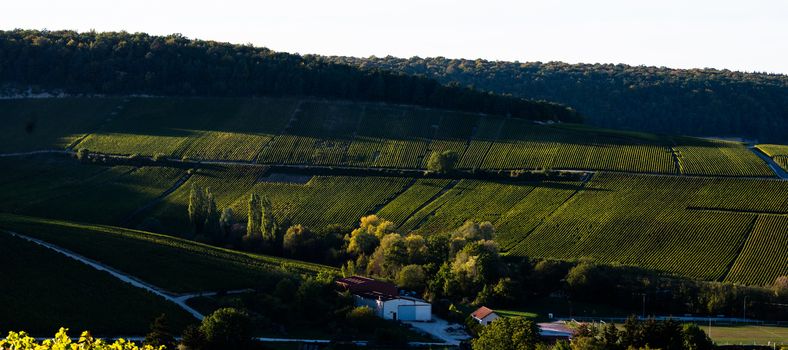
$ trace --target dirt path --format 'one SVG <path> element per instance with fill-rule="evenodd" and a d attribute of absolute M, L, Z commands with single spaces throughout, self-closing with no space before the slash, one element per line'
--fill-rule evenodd
<path fill-rule="evenodd" d="M 754 145 L 749 145 L 748 148 L 755 154 L 759 157 L 772 169 L 776 176 L 783 180 L 788 180 L 788 172 L 785 170 L 770 157 L 764 153 Z"/>
<path fill-rule="evenodd" d="M 171 186 L 163 192 L 158 196 L 147 203 L 141 207 L 135 210 L 124 218 L 121 222 L 121 226 L 125 226 L 129 225 L 136 216 L 148 210 L 161 202 L 168 196 L 174 192 L 179 188 L 187 181 L 191 178 L 192 174 L 187 172 L 182 176 Z"/>

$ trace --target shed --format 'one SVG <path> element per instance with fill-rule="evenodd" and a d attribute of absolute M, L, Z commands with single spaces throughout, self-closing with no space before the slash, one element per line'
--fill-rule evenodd
<path fill-rule="evenodd" d="M 475 311 L 471 315 L 477 322 L 483 325 L 488 325 L 492 322 L 499 317 L 493 310 L 488 308 L 484 306 L 482 306 Z"/>

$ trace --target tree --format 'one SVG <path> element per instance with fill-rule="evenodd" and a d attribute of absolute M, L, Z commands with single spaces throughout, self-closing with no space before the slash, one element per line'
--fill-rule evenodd
<path fill-rule="evenodd" d="M 189 221 L 192 227 L 192 231 L 195 235 L 199 235 L 203 233 L 203 228 L 205 224 L 206 216 L 206 203 L 205 192 L 198 187 L 194 182 L 191 185 L 188 206 L 188 211 Z"/>
<path fill-rule="evenodd" d="M 685 324 L 682 329 L 683 339 L 683 345 L 684 349 L 689 350 L 710 350 L 714 348 L 714 344 L 708 336 L 698 325 L 694 324 Z"/>
<path fill-rule="evenodd" d="M 219 223 L 222 234 L 225 239 L 231 236 L 232 231 L 232 227 L 235 223 L 233 215 L 233 212 L 231 208 L 225 208 L 222 212 L 219 221 Z"/>
<path fill-rule="evenodd" d="M 379 244 L 379 240 L 376 236 L 365 231 L 354 231 L 351 236 L 350 235 L 347 249 L 348 253 L 356 255 L 367 255 L 372 253 Z"/>
<path fill-rule="evenodd" d="M 494 227 L 489 221 L 478 223 L 468 220 L 452 234 L 453 237 L 465 239 L 466 241 L 471 242 L 482 240 L 492 240 L 495 232 Z"/>
<path fill-rule="evenodd" d="M 426 273 L 422 266 L 413 264 L 402 267 L 397 276 L 397 283 L 400 288 L 419 292 L 424 290 L 426 279 Z"/>
<path fill-rule="evenodd" d="M 205 338 L 207 350 L 233 349 L 244 349 L 249 347 L 252 342 L 252 325 L 250 317 L 246 312 L 233 308 L 223 308 L 215 311 L 203 319 L 199 329 Z"/>
<path fill-rule="evenodd" d="M 188 325 L 184 330 L 182 334 L 180 343 L 181 347 L 187 350 L 202 350 L 206 349 L 206 345 L 207 341 L 204 334 L 201 330 L 199 325 Z"/>
<path fill-rule="evenodd" d="M 350 309 L 346 316 L 349 326 L 353 327 L 363 333 L 367 333 L 374 330 L 378 324 L 377 317 L 374 312 L 370 307 L 366 306 L 361 306 Z"/>
<path fill-rule="evenodd" d="M 788 297 L 788 276 L 781 276 L 776 278 L 774 283 L 772 287 L 775 295 L 780 298 Z"/>
<path fill-rule="evenodd" d="M 390 233 L 383 237 L 378 248 L 382 253 L 383 261 L 388 268 L 389 271 L 396 269 L 408 262 L 408 253 L 405 241 L 402 236 L 396 233 Z"/>
<path fill-rule="evenodd" d="M 503 317 L 497 319 L 482 329 L 478 338 L 472 340 L 472 346 L 473 350 L 535 350 L 539 340 L 539 328 L 534 322 L 521 317 Z"/>
<path fill-rule="evenodd" d="M 76 156 L 79 161 L 82 162 L 87 162 L 89 159 L 90 152 L 89 150 L 85 148 L 80 148 L 82 149 L 77 150 Z"/>
<path fill-rule="evenodd" d="M 410 264 L 422 264 L 426 262 L 429 255 L 429 253 L 426 241 L 423 236 L 415 234 L 411 234 L 405 237 L 405 244 L 407 248 L 407 253 L 408 257 L 407 259 Z"/>
<path fill-rule="evenodd" d="M 315 234 L 307 228 L 299 224 L 289 227 L 283 239 L 283 249 L 285 253 L 293 257 L 306 258 L 313 258 L 316 253 L 318 240 Z"/>
<path fill-rule="evenodd" d="M 205 220 L 204 229 L 214 243 L 220 243 L 225 240 L 220 224 L 220 217 L 214 196 L 207 187 L 205 190 Z"/>
<path fill-rule="evenodd" d="M 262 196 L 260 203 L 260 228 L 262 239 L 270 246 L 276 246 L 279 241 L 279 232 L 280 230 L 277 222 L 273 215 L 272 204 L 266 196 Z"/>
<path fill-rule="evenodd" d="M 158 348 L 163 346 L 167 349 L 175 349 L 175 339 L 169 327 L 165 313 L 160 315 L 150 324 L 150 331 L 146 336 L 143 342 L 144 345 L 149 345 Z"/>
<path fill-rule="evenodd" d="M 246 235 L 247 239 L 254 240 L 261 236 L 260 226 L 262 210 L 261 207 L 261 202 L 260 198 L 256 193 L 252 193 L 249 198 L 248 205 L 247 228 Z"/>
<path fill-rule="evenodd" d="M 453 171 L 459 159 L 459 155 L 456 151 L 450 150 L 441 152 L 433 151 L 428 160 L 427 169 L 430 171 L 441 173 L 445 173 Z"/>
<path fill-rule="evenodd" d="M 586 297 L 596 295 L 613 284 L 606 272 L 604 267 L 591 263 L 583 262 L 570 269 L 566 277 L 566 281 L 573 294 L 577 297 Z"/>

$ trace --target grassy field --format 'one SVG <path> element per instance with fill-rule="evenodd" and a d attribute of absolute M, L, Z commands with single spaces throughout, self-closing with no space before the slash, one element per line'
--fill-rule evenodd
<path fill-rule="evenodd" d="M 718 326 L 714 325 L 711 327 L 702 325 L 703 330 L 706 331 L 717 345 L 772 345 L 777 344 L 778 349 L 780 345 L 788 345 L 788 327 L 770 326 Z"/>
<path fill-rule="evenodd" d="M 108 226 L 85 224 L 4 214 L 0 214 L 0 228 L 31 236 L 70 250 L 85 257 L 102 262 L 157 286 L 173 292 L 212 291 L 251 288 L 269 288 L 274 286 L 285 271 L 312 274 L 333 269 L 322 265 L 229 250 L 169 236 Z"/>
<path fill-rule="evenodd" d="M 569 124 L 541 125 L 529 121 L 456 112 L 366 103 L 334 102 L 280 98 L 131 98 L 127 100 L 97 99 L 15 100 L 3 102 L 8 108 L 1 113 L 17 128 L 3 128 L 8 140 L 0 149 L 7 151 L 62 148 L 79 141 L 77 147 L 105 153 L 154 155 L 160 153 L 176 158 L 215 159 L 253 161 L 265 164 L 281 163 L 394 168 L 423 168 L 431 152 L 453 150 L 460 154 L 460 167 L 467 169 L 577 169 L 674 174 L 741 176 L 773 176 L 771 170 L 742 144 L 738 143 L 609 130 Z M 27 120 L 39 120 L 40 130 L 30 136 L 23 129 Z"/>
<path fill-rule="evenodd" d="M 107 274 L 45 248 L 10 235 L 0 231 L 0 279 L 7 283 L 0 296 L 0 332 L 24 330 L 38 336 L 49 336 L 60 327 L 67 327 L 76 332 L 89 329 L 96 335 L 108 334 L 143 335 L 147 333 L 150 322 L 162 313 L 166 313 L 173 329 L 178 330 L 195 321 L 193 317 L 178 307 L 157 296 L 122 282 Z"/>

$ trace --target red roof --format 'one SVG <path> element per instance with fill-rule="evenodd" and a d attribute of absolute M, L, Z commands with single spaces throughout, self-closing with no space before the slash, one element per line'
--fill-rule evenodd
<path fill-rule="evenodd" d="M 396 285 L 390 283 L 384 282 L 361 276 L 352 276 L 339 279 L 335 282 L 339 287 L 345 290 L 348 290 L 352 293 L 375 293 L 384 296 L 396 296 L 399 294 Z"/>
<path fill-rule="evenodd" d="M 494 311 L 486 307 L 482 306 L 471 314 L 471 316 L 479 320 L 481 320 L 493 313 L 494 313 Z"/>

